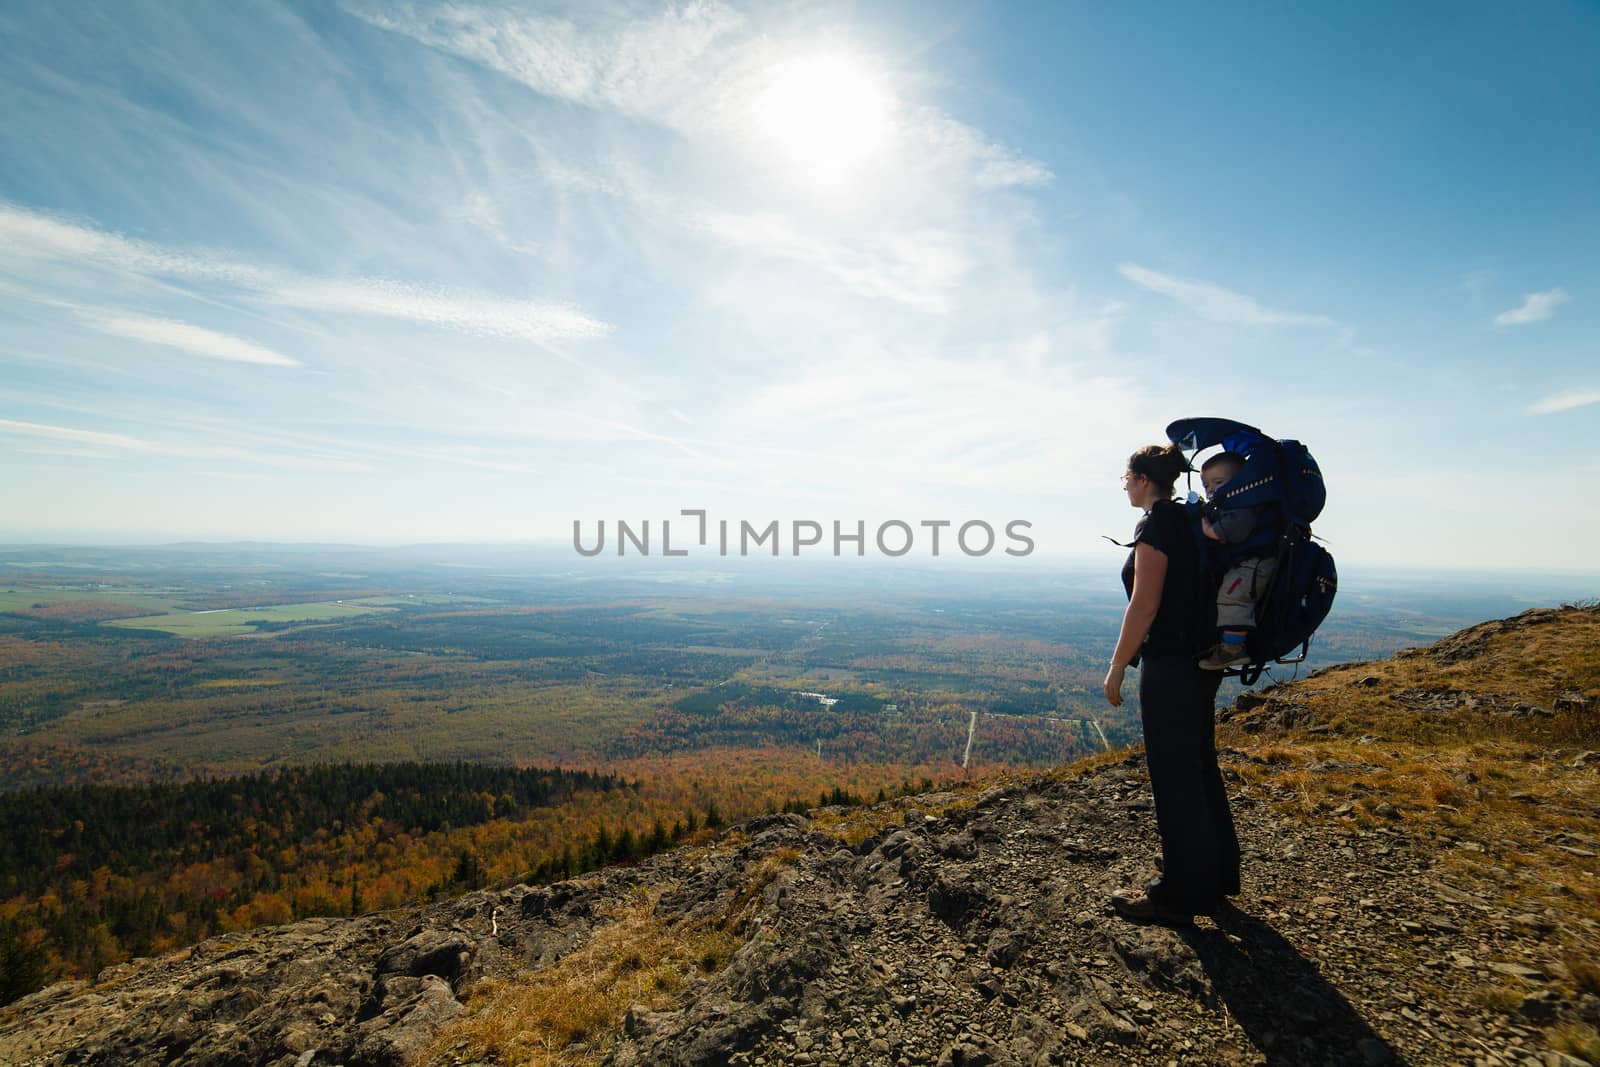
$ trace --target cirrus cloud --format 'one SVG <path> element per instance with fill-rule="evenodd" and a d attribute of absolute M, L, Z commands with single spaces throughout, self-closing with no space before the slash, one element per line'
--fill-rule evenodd
<path fill-rule="evenodd" d="M 178 321 L 131 315 L 118 315 L 93 323 L 97 329 L 107 334 L 174 348 L 204 357 L 227 361 L 291 367 L 302 366 L 300 361 L 249 341 L 224 333 Z"/>
<path fill-rule="evenodd" d="M 607 335 L 612 327 L 569 305 L 536 303 L 383 279 L 306 275 L 242 262 L 220 252 L 169 248 L 0 202 L 0 273 L 23 274 L 40 262 L 105 269 L 121 274 L 220 284 L 262 304 L 316 311 L 397 319 L 484 337 L 531 340 L 584 339 Z M 160 333 L 170 340 L 181 335 L 188 343 L 176 345 L 204 355 L 250 362 L 278 362 L 287 357 L 262 358 L 269 351 L 233 337 L 225 341 L 197 327 L 175 332 L 170 326 L 160 332 L 132 317 L 122 321 L 120 335 L 152 340 L 128 330 Z M 244 359 L 243 344 L 254 350 L 255 358 Z"/>
<path fill-rule="evenodd" d="M 1335 325 L 1334 321 L 1326 316 L 1277 310 L 1264 307 L 1249 297 L 1209 283 L 1177 278 L 1125 262 L 1116 269 L 1124 277 L 1146 289 L 1170 297 L 1205 319 L 1216 322 L 1247 325 Z"/>

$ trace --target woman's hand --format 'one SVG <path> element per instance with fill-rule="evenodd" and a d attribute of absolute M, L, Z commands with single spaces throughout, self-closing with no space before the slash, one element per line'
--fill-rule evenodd
<path fill-rule="evenodd" d="M 1126 668 L 1122 666 L 1111 665 L 1104 681 L 1104 690 L 1106 698 L 1111 706 L 1120 707 L 1122 703 L 1121 691 Z"/>

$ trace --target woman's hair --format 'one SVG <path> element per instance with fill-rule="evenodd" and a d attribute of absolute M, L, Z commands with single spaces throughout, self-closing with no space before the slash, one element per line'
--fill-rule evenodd
<path fill-rule="evenodd" d="M 1128 468 L 1132 473 L 1149 478 L 1163 498 L 1171 498 L 1178 475 L 1192 469 L 1183 452 L 1177 445 L 1170 444 L 1165 446 L 1159 445 L 1146 446 L 1133 453 L 1128 462 Z"/>

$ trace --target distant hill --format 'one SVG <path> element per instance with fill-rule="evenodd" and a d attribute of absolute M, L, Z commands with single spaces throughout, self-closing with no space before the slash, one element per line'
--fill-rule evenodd
<path fill-rule="evenodd" d="M 0 1010 L 0 1063 L 490 1064 L 1116 1064 L 1596 1064 L 1600 1054 L 1600 611 L 1569 606 L 1482 624 L 1387 660 L 1343 665 L 1239 698 L 1222 716 L 1223 764 L 1247 857 L 1238 910 L 1184 930 L 1128 925 L 1109 914 L 1107 893 L 1149 875 L 1157 837 L 1140 753 L 1120 750 L 1049 775 L 1000 777 L 873 805 L 761 816 L 711 842 L 538 888 L 518 884 L 353 919 L 319 919 L 224 936 L 167 957 L 116 965 L 89 982 L 61 983 Z"/>

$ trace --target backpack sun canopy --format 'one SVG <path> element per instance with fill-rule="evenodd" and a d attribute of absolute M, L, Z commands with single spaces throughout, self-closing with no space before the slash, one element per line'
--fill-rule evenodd
<path fill-rule="evenodd" d="M 1295 440 L 1275 440 L 1251 425 L 1223 418 L 1203 417 L 1176 420 L 1166 428 L 1169 440 L 1191 454 L 1217 445 L 1246 457 L 1243 467 L 1216 493 L 1216 500 L 1230 507 L 1252 507 L 1276 504 L 1287 518 L 1308 526 L 1320 513 L 1325 502 L 1325 491 L 1320 470 L 1305 446 Z"/>

